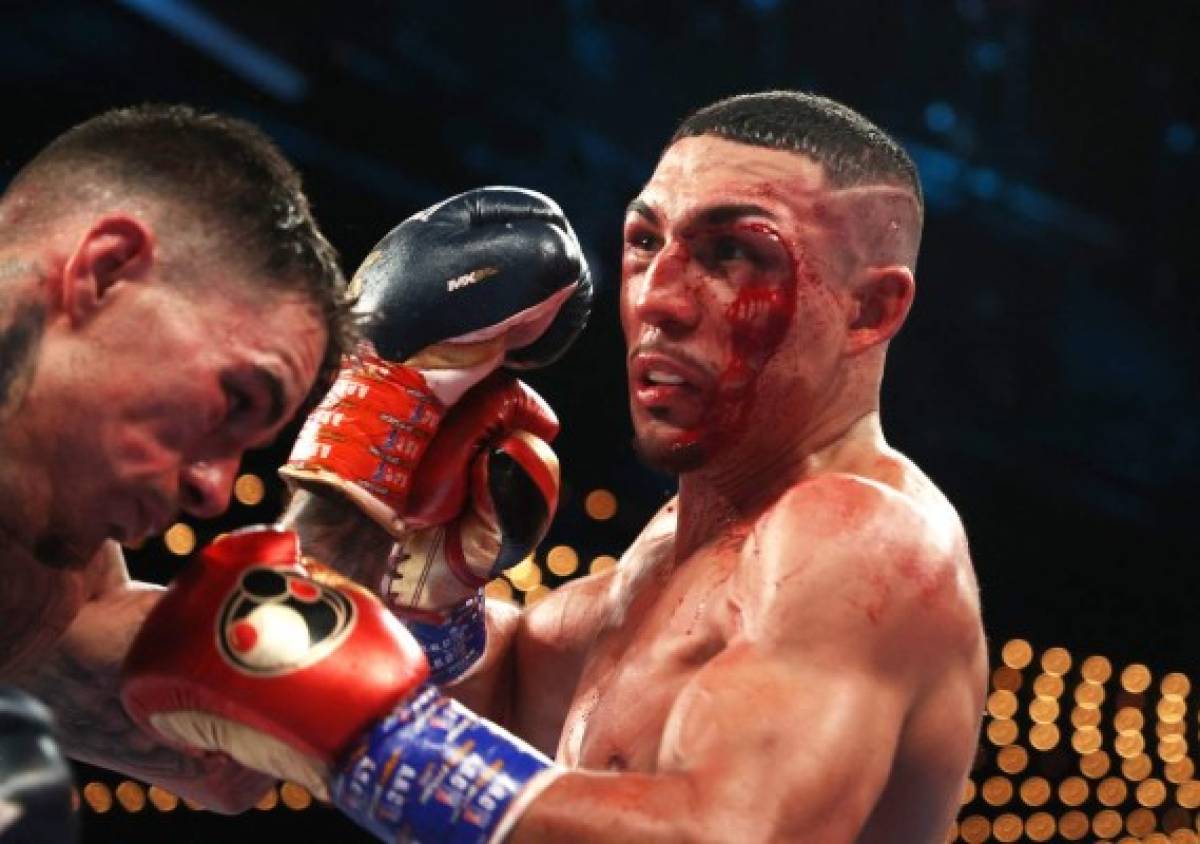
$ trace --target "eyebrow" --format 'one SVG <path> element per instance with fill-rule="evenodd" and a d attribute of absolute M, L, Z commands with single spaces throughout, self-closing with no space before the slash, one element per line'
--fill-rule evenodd
<path fill-rule="evenodd" d="M 694 222 L 704 225 L 721 225 L 733 222 L 743 217 L 756 216 L 763 217 L 772 221 L 778 221 L 778 216 L 763 206 L 753 203 L 729 203 L 706 208 L 698 214 Z M 641 199 L 634 199 L 627 207 L 626 214 L 636 214 L 657 225 L 661 221 L 656 211 Z"/>

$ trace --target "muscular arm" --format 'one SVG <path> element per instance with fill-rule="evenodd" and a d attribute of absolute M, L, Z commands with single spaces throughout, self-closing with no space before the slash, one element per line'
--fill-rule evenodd
<path fill-rule="evenodd" d="M 673 841 L 797 841 L 833 844 L 863 840 L 938 841 L 951 820 L 974 745 L 980 700 L 974 660 L 980 638 L 977 616 L 962 598 L 957 568 L 927 536 L 928 529 L 880 490 L 846 481 L 833 502 L 827 487 L 805 500 L 787 500 L 755 537 L 755 578 L 743 592 L 743 632 L 687 682 L 665 726 L 655 773 L 615 773 L 567 772 L 533 802 L 518 823 L 511 842 Z M 933 779 L 945 785 L 904 806 L 904 828 L 871 833 L 873 814 L 886 787 L 915 706 L 935 689 L 942 707 L 936 740 L 946 747 L 931 754 L 943 768 Z"/>
<path fill-rule="evenodd" d="M 117 549 L 106 549 L 112 568 L 105 572 L 94 596 L 86 602 L 67 631 L 37 664 L 8 679 L 40 698 L 55 712 L 60 741 L 71 757 L 156 784 L 216 811 L 233 813 L 252 807 L 273 781 L 241 767 L 222 755 L 189 756 L 159 743 L 134 725 L 125 713 L 119 699 L 120 669 L 129 645 L 146 614 L 162 593 L 158 587 L 129 581 Z"/>

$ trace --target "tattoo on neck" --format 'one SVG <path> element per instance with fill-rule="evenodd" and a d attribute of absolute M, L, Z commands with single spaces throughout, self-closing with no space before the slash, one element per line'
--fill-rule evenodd
<path fill-rule="evenodd" d="M 44 330 L 46 317 L 45 310 L 41 304 L 27 302 L 17 306 L 8 324 L 0 327 L 0 419 L 19 404 L 33 376 L 36 366 L 35 353 Z"/>

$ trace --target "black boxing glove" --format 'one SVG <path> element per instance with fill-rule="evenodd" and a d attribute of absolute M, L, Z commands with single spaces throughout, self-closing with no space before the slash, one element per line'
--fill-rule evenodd
<path fill-rule="evenodd" d="M 478 382 L 502 365 L 525 369 L 548 364 L 561 355 L 585 325 L 592 296 L 591 278 L 578 241 L 557 204 L 540 193 L 515 187 L 487 187 L 455 196 L 411 217 L 388 234 L 363 262 L 351 285 L 365 341 L 356 356 L 346 360 L 335 384 L 305 425 L 281 474 L 289 484 L 319 493 L 338 492 L 396 537 L 415 526 L 406 511 L 413 474 L 447 410 Z"/>
<path fill-rule="evenodd" d="M 73 842 L 77 840 L 77 822 L 72 806 L 72 780 L 70 767 L 52 737 L 52 718 L 46 707 L 25 693 L 9 687 L 0 687 L 0 843 L 7 844 Z"/>
<path fill-rule="evenodd" d="M 591 276 L 577 238 L 560 207 L 546 195 L 516 187 L 485 187 L 454 196 L 404 221 L 380 241 L 353 278 L 352 290 L 357 296 L 356 312 L 363 314 L 363 332 L 381 358 L 402 362 L 434 347 L 444 353 L 485 344 L 500 352 L 505 364 L 521 369 L 547 365 L 562 355 L 587 322 L 592 296 Z"/>

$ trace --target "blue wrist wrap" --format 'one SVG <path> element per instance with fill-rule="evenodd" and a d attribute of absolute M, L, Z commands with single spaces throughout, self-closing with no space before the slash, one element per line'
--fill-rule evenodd
<path fill-rule="evenodd" d="M 460 844 L 486 844 L 512 801 L 535 775 L 550 766 L 550 761 L 531 747 L 443 695 L 436 687 L 427 684 L 367 733 L 334 774 L 330 789 L 335 806 L 384 841 Z"/>
<path fill-rule="evenodd" d="M 441 685 L 458 678 L 483 655 L 486 644 L 486 626 L 483 594 L 482 591 L 450 610 L 446 618 L 438 623 L 400 616 L 409 631 L 420 644 L 430 665 L 432 682 Z"/>

